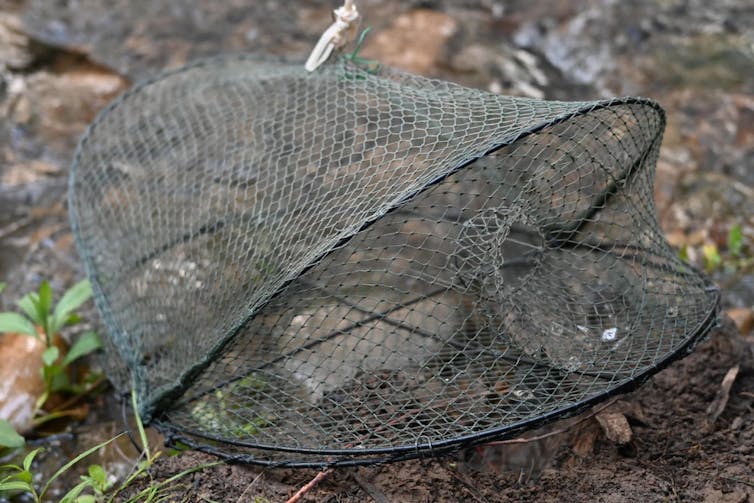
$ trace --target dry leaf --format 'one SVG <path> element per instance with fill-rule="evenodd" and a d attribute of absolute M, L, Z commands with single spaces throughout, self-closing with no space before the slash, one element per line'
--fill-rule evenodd
<path fill-rule="evenodd" d="M 726 314 L 733 320 L 739 332 L 743 335 L 749 334 L 754 326 L 754 312 L 748 308 L 733 308 L 726 311 Z"/>

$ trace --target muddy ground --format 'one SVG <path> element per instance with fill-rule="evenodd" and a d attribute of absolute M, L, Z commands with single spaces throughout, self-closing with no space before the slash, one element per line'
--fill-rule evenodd
<path fill-rule="evenodd" d="M 631 429 L 603 427 L 593 414 L 529 434 L 539 440 L 481 447 L 446 459 L 336 471 L 305 496 L 306 501 L 664 501 L 754 502 L 754 378 L 752 325 L 754 301 L 754 267 L 728 253 L 727 235 L 736 224 L 743 230 L 745 258 L 754 252 L 754 8 L 748 0 L 644 0 L 632 3 L 603 0 L 528 1 L 364 0 L 358 3 L 372 29 L 362 55 L 406 70 L 496 92 L 539 98 L 580 100 L 620 95 L 643 95 L 658 100 L 667 111 L 669 121 L 657 171 L 655 193 L 658 217 L 670 243 L 685 252 L 691 262 L 708 271 L 723 288 L 723 309 L 735 318 L 737 326 L 726 320 L 693 354 L 657 375 L 638 391 L 611 405 L 607 411 L 626 419 Z M 139 79 L 198 57 L 225 52 L 253 52 L 305 58 L 339 2 L 320 0 L 290 2 L 103 0 L 0 0 L 0 280 L 9 283 L 0 310 L 47 278 L 59 290 L 83 275 L 70 232 L 65 201 L 66 180 L 74 147 L 89 122 L 104 105 Z M 191 475 L 171 497 L 177 501 L 244 501 L 285 500 L 316 475 L 314 471 L 268 470 L 237 466 L 221 466 Z M 159 480 L 210 458 L 195 452 L 161 460 L 152 474 Z M 720 264 L 709 264 L 711 246 L 718 252 Z"/>

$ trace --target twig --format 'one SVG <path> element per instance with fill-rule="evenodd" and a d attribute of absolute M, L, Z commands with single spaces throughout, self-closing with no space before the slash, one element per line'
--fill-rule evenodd
<path fill-rule="evenodd" d="M 335 470 L 331 468 L 320 472 L 309 482 L 305 485 L 295 494 L 291 498 L 286 501 L 286 503 L 296 503 L 308 492 L 319 484 L 323 480 L 330 476 Z"/>

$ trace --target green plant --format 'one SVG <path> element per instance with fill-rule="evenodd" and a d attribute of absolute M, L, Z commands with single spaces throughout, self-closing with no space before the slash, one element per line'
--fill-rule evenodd
<path fill-rule="evenodd" d="M 16 432 L 13 427 L 8 421 L 0 419 L 0 451 L 7 448 L 12 449 L 22 447 L 25 443 L 24 437 L 23 437 Z"/>
<path fill-rule="evenodd" d="M 22 333 L 38 338 L 40 330 L 48 347 L 52 345 L 54 335 L 60 332 L 63 327 L 77 323 L 81 320 L 75 312 L 82 304 L 91 298 L 92 292 L 91 286 L 88 280 L 83 280 L 75 285 L 65 292 L 59 302 L 53 307 L 53 294 L 49 282 L 43 281 L 40 286 L 38 292 L 30 292 L 17 303 L 26 316 L 15 312 L 0 313 L 0 331 Z"/>
<path fill-rule="evenodd" d="M 140 417 L 135 413 L 135 419 L 142 448 L 142 452 L 131 471 L 120 484 L 116 485 L 110 482 L 107 472 L 102 466 L 95 464 L 89 466 L 85 475 L 80 476 L 80 482 L 72 488 L 60 499 L 60 503 L 89 503 L 123 501 L 134 503 L 138 502 L 149 503 L 164 501 L 175 488 L 179 481 L 190 474 L 223 463 L 219 461 L 196 466 L 172 476 L 163 481 L 157 482 L 150 479 L 145 488 L 126 498 L 120 496 L 137 481 L 149 476 L 149 470 L 162 453 L 150 447 L 146 432 Z M 43 501 L 53 482 L 84 459 L 96 451 L 123 436 L 124 432 L 83 452 L 61 467 L 43 484 L 34 482 L 43 478 L 32 472 L 33 460 L 43 449 L 36 449 L 27 454 L 20 466 L 12 464 L 0 466 L 0 498 L 7 497 L 22 493 L 29 495 L 32 501 L 37 502 Z M 136 411 L 136 398 L 132 393 L 132 403 Z"/>
<path fill-rule="evenodd" d="M 11 495 L 15 493 L 24 493 L 29 495 L 34 502 L 42 502 L 53 482 L 82 460 L 101 448 L 107 445 L 124 434 L 123 433 L 84 451 L 57 470 L 38 490 L 34 483 L 35 477 L 31 470 L 34 459 L 43 449 L 39 448 L 28 453 L 20 466 L 11 464 L 0 466 L 0 495 Z M 71 489 L 60 499 L 60 503 L 92 503 L 97 501 L 97 495 L 102 496 L 107 488 L 107 477 L 103 469 L 96 464 L 89 467 L 88 476 L 82 477 L 82 482 Z M 81 494 L 88 489 L 93 493 L 88 495 Z"/>
<path fill-rule="evenodd" d="M 742 229 L 740 225 L 734 225 L 730 230 L 728 234 L 727 240 L 728 250 L 730 254 L 734 257 L 740 257 L 742 253 L 744 245 L 744 237 Z"/>
<path fill-rule="evenodd" d="M 63 355 L 55 339 L 63 328 L 79 323 L 81 319 L 75 311 L 92 296 L 92 289 L 88 279 L 78 283 L 64 293 L 60 300 L 54 305 L 52 289 L 47 281 L 42 282 L 38 291 L 27 294 L 18 303 L 22 313 L 10 312 L 0 313 L 0 333 L 14 332 L 41 339 L 46 346 L 42 356 L 42 366 L 41 371 L 46 389 L 37 402 L 37 411 L 41 410 L 52 394 L 59 393 L 68 393 L 78 397 L 89 392 L 103 379 L 99 375 L 88 373 L 81 380 L 73 379 L 69 367 L 82 357 L 101 348 L 101 340 L 95 332 L 88 331 L 80 335 Z M 36 425 L 67 414 L 63 406 L 36 419 Z"/>

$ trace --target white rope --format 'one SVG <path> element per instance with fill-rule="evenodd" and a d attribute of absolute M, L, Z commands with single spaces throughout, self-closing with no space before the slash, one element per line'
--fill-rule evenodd
<path fill-rule="evenodd" d="M 355 5 L 354 0 L 345 0 L 344 5 L 334 11 L 334 23 L 325 31 L 312 51 L 305 65 L 307 71 L 312 72 L 327 60 L 332 53 L 334 49 L 343 47 L 348 41 L 348 34 L 355 28 L 360 16 Z"/>

